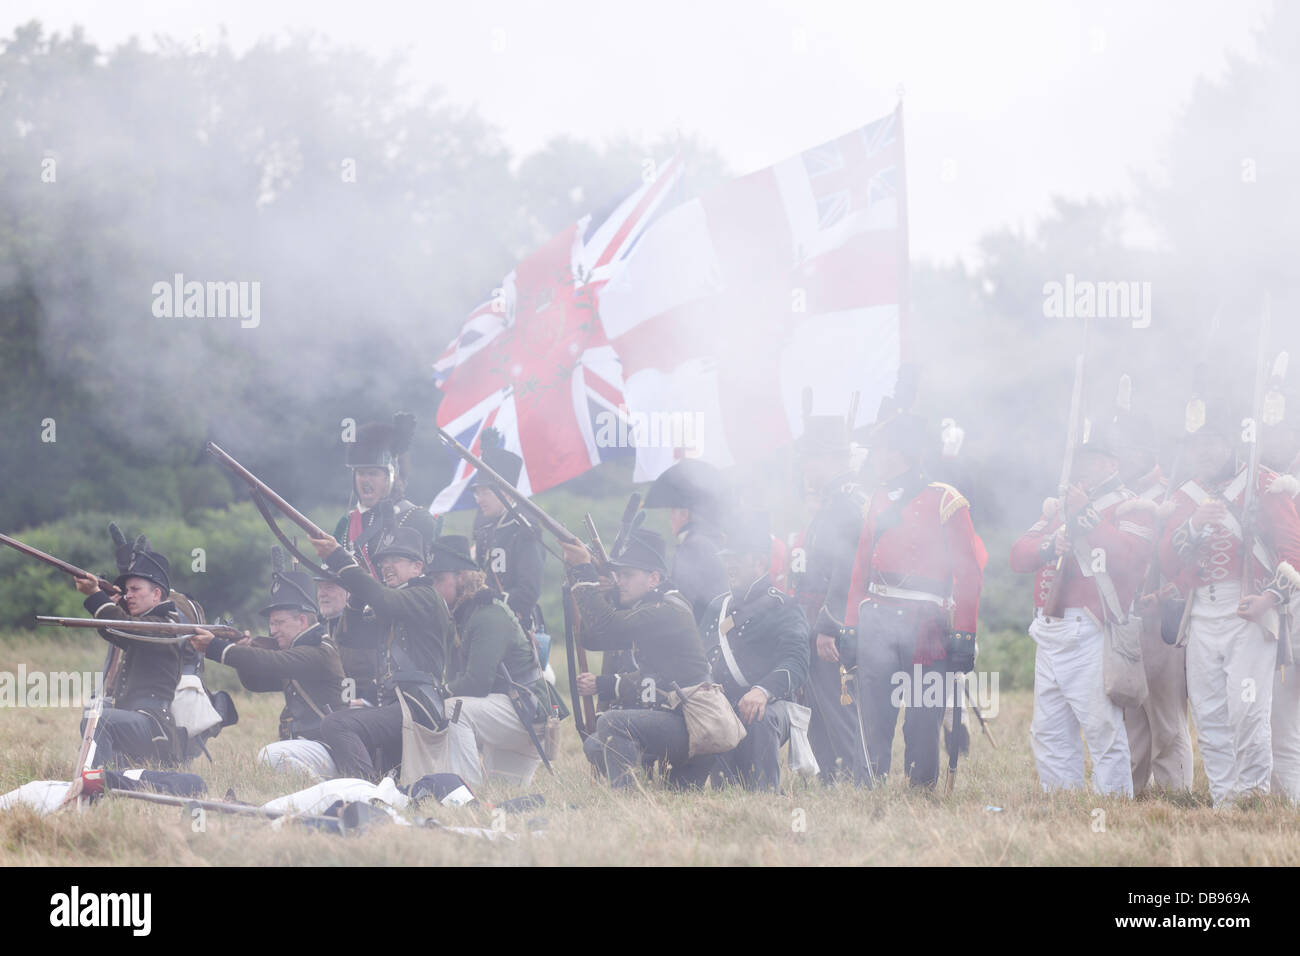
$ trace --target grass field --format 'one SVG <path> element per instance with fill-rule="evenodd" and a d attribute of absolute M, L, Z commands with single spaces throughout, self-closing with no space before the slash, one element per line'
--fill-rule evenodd
<path fill-rule="evenodd" d="M 568 721 L 554 779 L 541 770 L 527 792 L 486 786 L 478 795 L 487 802 L 536 791 L 547 805 L 528 814 L 504 816 L 507 839 L 488 840 L 432 830 L 382 825 L 356 836 L 336 837 L 293 825 L 278 832 L 262 821 L 209 814 L 200 833 L 183 810 L 118 800 L 101 801 L 85 811 L 41 817 L 26 809 L 0 813 L 0 865 L 445 865 L 449 864 L 682 865 L 962 864 L 969 865 L 1295 865 L 1300 862 L 1300 814 L 1273 797 L 1248 808 L 1212 810 L 1202 775 L 1192 796 L 1131 802 L 1078 793 L 1047 796 L 1038 788 L 1027 736 L 1033 701 L 1028 690 L 1004 691 L 993 727 L 1001 748 L 995 751 L 977 734 L 952 796 L 910 791 L 899 778 L 872 792 L 787 779 L 785 795 L 751 794 L 736 790 L 682 794 L 647 785 L 642 791 L 615 795 L 592 776 Z M 214 763 L 200 757 L 191 768 L 207 780 L 212 800 L 233 789 L 240 800 L 260 802 L 309 784 L 255 766 L 255 751 L 275 736 L 281 695 L 234 692 L 242 719 L 209 744 Z M 68 708 L 0 708 L 0 793 L 35 779 L 68 779 L 77 752 L 79 710 Z M 99 638 L 41 633 L 0 636 L 0 671 L 96 670 L 103 660 Z M 447 825 L 493 826 L 488 807 L 445 808 L 428 804 L 422 810 Z M 209 683 L 232 690 L 233 672 L 212 664 Z M 893 760 L 901 764 L 901 732 Z"/>

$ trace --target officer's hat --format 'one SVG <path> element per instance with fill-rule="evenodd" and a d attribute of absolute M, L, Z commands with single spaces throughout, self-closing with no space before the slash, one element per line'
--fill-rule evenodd
<path fill-rule="evenodd" d="M 164 556 L 146 547 L 138 540 L 137 545 L 132 554 L 129 566 L 113 583 L 119 588 L 123 588 L 127 579 L 132 577 L 145 579 L 160 587 L 164 595 L 170 594 L 169 563 Z"/>
<path fill-rule="evenodd" d="M 1235 445 L 1241 438 L 1241 417 L 1224 396 L 1214 396 L 1206 399 L 1197 398 L 1188 403 L 1185 413 L 1185 437 L 1217 435 Z"/>
<path fill-rule="evenodd" d="M 727 528 L 724 546 L 720 550 L 719 554 L 727 554 L 769 556 L 772 547 L 769 516 L 763 512 L 747 512 L 738 516 Z"/>
<path fill-rule="evenodd" d="M 312 577 L 304 571 L 274 571 L 270 591 L 270 602 L 260 610 L 261 616 L 268 617 L 274 610 L 290 610 L 304 613 L 319 614 Z"/>
<path fill-rule="evenodd" d="M 1114 458 L 1120 457 L 1120 453 L 1117 430 L 1113 422 L 1099 421 L 1086 424 L 1082 443 L 1078 447 L 1078 453 L 1095 453 Z"/>
<path fill-rule="evenodd" d="M 403 526 L 382 540 L 380 547 L 372 557 L 372 561 L 376 564 L 388 557 L 403 557 L 422 562 L 426 560 L 423 536 L 415 527 Z"/>
<path fill-rule="evenodd" d="M 929 428 L 922 417 L 899 408 L 892 398 L 884 398 L 877 419 L 868 429 L 865 443 L 869 449 L 890 449 L 900 452 L 907 458 L 914 460 L 922 458 L 932 449 L 933 439 Z"/>
<path fill-rule="evenodd" d="M 658 572 L 662 575 L 667 575 L 666 546 L 663 537 L 656 532 L 644 529 L 637 529 L 629 533 L 623 548 L 618 555 L 611 557 L 610 565 L 615 570 L 621 567 L 635 568 L 649 572 Z"/>
<path fill-rule="evenodd" d="M 518 480 L 522 470 L 523 460 L 520 456 L 504 449 L 504 436 L 494 428 L 486 428 L 480 437 L 481 457 L 485 464 L 513 486 L 517 486 Z M 471 487 L 489 483 L 486 477 L 476 472 L 470 483 Z"/>
<path fill-rule="evenodd" d="M 717 520 L 723 512 L 724 484 L 721 473 L 716 467 L 698 459 L 683 459 L 665 470 L 652 484 L 645 497 L 644 508 L 682 508 L 701 513 L 706 519 Z"/>
<path fill-rule="evenodd" d="M 371 467 L 388 470 L 391 477 L 407 478 L 408 453 L 414 433 L 416 421 L 414 414 L 404 412 L 394 413 L 392 423 L 370 422 L 358 426 L 354 441 L 347 445 L 347 467 L 353 469 Z"/>
<path fill-rule="evenodd" d="M 478 566 L 473 560 L 470 554 L 470 545 L 467 537 L 459 535 L 443 535 L 435 541 L 430 550 L 430 565 L 428 569 L 429 573 L 452 572 L 464 570 L 477 570 Z"/>

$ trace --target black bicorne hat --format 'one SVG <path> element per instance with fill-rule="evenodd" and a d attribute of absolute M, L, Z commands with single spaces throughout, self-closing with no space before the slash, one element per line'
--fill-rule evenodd
<path fill-rule="evenodd" d="M 430 550 L 429 573 L 452 572 L 467 570 L 477 570 L 478 566 L 471 557 L 469 538 L 459 535 L 443 535 L 435 541 Z"/>
<path fill-rule="evenodd" d="M 517 486 L 524 460 L 518 455 L 509 451 L 504 448 L 504 436 L 494 428 L 486 428 L 480 438 L 481 458 L 485 464 L 513 486 Z M 476 472 L 470 483 L 471 487 L 488 483 L 487 478 Z"/>
<path fill-rule="evenodd" d="M 644 529 L 636 529 L 630 533 L 619 555 L 611 556 L 610 566 L 616 570 L 620 567 L 635 568 L 649 572 L 658 572 L 662 575 L 667 575 L 666 545 L 662 536 L 656 532 Z"/>
<path fill-rule="evenodd" d="M 170 569 L 168 560 L 162 555 L 140 545 L 143 539 L 137 539 L 137 546 L 131 556 L 130 565 L 113 583 L 119 588 L 124 588 L 126 579 L 134 577 L 146 579 L 161 588 L 165 596 L 171 592 L 169 576 Z"/>
<path fill-rule="evenodd" d="M 372 561 L 377 564 L 386 557 L 403 557 L 422 562 L 426 561 L 424 537 L 415 527 L 403 526 L 398 528 L 390 536 L 386 535 L 381 539 L 380 548 L 372 555 Z"/>
<path fill-rule="evenodd" d="M 722 474 L 716 467 L 698 459 L 684 459 L 675 463 L 656 478 L 645 495 L 644 508 L 684 508 L 696 513 L 711 521 L 719 521 L 724 512 L 725 491 Z"/>
<path fill-rule="evenodd" d="M 291 571 L 277 571 L 273 573 L 270 591 L 270 602 L 260 610 L 261 616 L 268 617 L 274 610 L 289 610 L 320 615 L 319 608 L 316 602 L 315 591 L 312 576 L 304 571 L 295 570 Z"/>

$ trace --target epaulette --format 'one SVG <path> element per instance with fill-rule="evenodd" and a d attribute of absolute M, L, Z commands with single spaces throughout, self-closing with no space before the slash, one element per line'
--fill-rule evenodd
<path fill-rule="evenodd" d="M 1138 511 L 1142 511 L 1154 513 L 1158 510 L 1159 504 L 1153 500 L 1144 498 L 1135 498 L 1124 501 L 1116 507 L 1116 516 L 1122 516 L 1126 514 Z"/>
<path fill-rule="evenodd" d="M 928 487 L 942 489 L 943 493 L 940 500 L 939 514 L 941 523 L 945 523 L 952 515 L 962 508 L 969 508 L 969 501 L 954 487 L 942 482 L 931 482 Z"/>

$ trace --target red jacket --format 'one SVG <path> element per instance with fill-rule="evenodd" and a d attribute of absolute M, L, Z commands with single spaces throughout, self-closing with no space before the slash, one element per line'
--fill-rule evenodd
<path fill-rule="evenodd" d="M 1106 570 L 1125 609 L 1129 608 L 1149 566 L 1155 537 L 1153 529 L 1153 507 L 1122 486 L 1117 479 L 1101 487 L 1090 508 L 1093 528 L 1083 533 L 1085 546 L 1091 552 L 1099 548 L 1104 551 Z M 1035 608 L 1043 609 L 1052 588 L 1058 559 L 1052 543 L 1056 532 L 1062 525 L 1061 509 L 1056 498 L 1045 502 L 1043 516 L 1012 545 L 1009 564 L 1014 572 L 1035 574 Z M 1086 607 L 1100 620 L 1104 617 L 1098 587 L 1091 576 L 1083 574 L 1074 553 L 1067 551 L 1060 564 L 1065 576 L 1061 607 Z"/>
<path fill-rule="evenodd" d="M 1170 497 L 1176 508 L 1165 525 L 1160 545 L 1160 557 L 1164 573 L 1176 581 L 1185 595 L 1200 586 L 1217 582 L 1239 582 L 1242 575 L 1243 543 L 1239 533 L 1247 471 L 1243 468 L 1232 479 L 1205 486 L 1188 480 Z M 1258 475 L 1258 544 L 1250 568 L 1251 593 L 1258 593 L 1272 580 L 1276 564 L 1283 560 L 1300 569 L 1300 520 L 1292 497 L 1297 489 L 1296 479 L 1279 475 L 1261 466 Z M 1206 497 L 1221 497 L 1226 499 L 1231 517 L 1229 527 L 1215 526 L 1193 531 L 1188 520 Z M 1260 560 L 1261 556 L 1269 559 L 1269 566 Z"/>
<path fill-rule="evenodd" d="M 898 509 L 885 487 L 876 488 L 864 510 L 864 522 L 851 574 L 845 620 L 848 626 L 857 626 L 859 604 L 864 600 L 873 581 L 947 597 L 950 591 L 953 604 L 953 630 L 973 634 L 977 626 L 979 597 L 982 586 L 982 569 L 988 558 L 982 542 L 972 527 L 967 500 L 952 486 L 933 481 Z M 900 521 L 881 530 L 877 527 L 882 516 L 898 510 Z"/>

